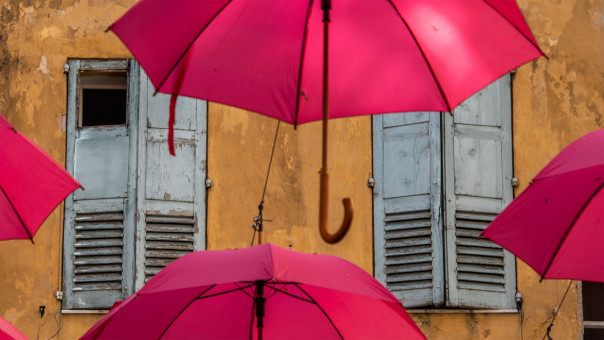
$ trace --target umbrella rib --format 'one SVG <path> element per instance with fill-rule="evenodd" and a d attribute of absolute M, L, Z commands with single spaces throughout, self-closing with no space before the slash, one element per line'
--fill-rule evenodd
<path fill-rule="evenodd" d="M 223 5 L 221 9 L 217 11 L 214 15 L 201 29 L 198 33 L 191 41 L 176 61 L 172 66 L 168 73 L 164 77 L 163 79 L 157 87 L 154 94 L 155 96 L 159 92 L 162 87 L 174 70 L 191 48 L 192 46 L 199 37 L 206 29 L 216 18 L 220 14 L 221 14 L 226 7 L 231 4 L 233 0 L 229 0 Z"/>
<path fill-rule="evenodd" d="M 308 8 L 304 28 L 301 52 L 299 69 L 298 76 L 298 81 L 296 95 L 296 105 L 294 121 L 294 127 L 296 127 L 298 123 L 299 109 L 300 104 L 301 90 L 302 74 L 307 43 L 308 29 L 308 23 L 311 10 L 312 6 L 313 6 L 314 0 L 310 0 Z"/>
<path fill-rule="evenodd" d="M 392 1 L 393 0 L 387 0 L 393 8 L 401 20 L 407 28 L 422 56 L 434 80 L 447 107 L 447 111 L 452 114 L 453 109 L 450 104 L 438 79 L 425 53 L 415 35 L 408 24 Z"/>
<path fill-rule="evenodd" d="M 587 207 L 596 195 L 601 191 L 604 186 L 604 179 L 602 183 L 597 190 L 593 193 L 582 207 L 578 214 L 575 217 L 569 227 L 560 241 L 555 251 L 550 258 L 549 262 L 542 275 L 541 276 L 540 283 L 544 279 L 552 264 L 556 256 L 567 237 L 576 224 L 577 221 Z"/>
<path fill-rule="evenodd" d="M 188 307 L 202 295 L 204 294 L 213 288 L 217 286 L 214 284 L 209 287 L 200 294 L 195 298 L 190 301 L 173 319 L 164 330 L 158 338 L 159 339 L 161 339 L 165 334 L 168 330 L 180 316 Z"/>
<path fill-rule="evenodd" d="M 522 35 L 525 39 L 529 41 L 529 43 L 535 47 L 545 58 L 549 59 L 549 58 L 532 39 L 531 39 L 521 30 L 504 15 L 502 13 L 486 0 L 483 0 L 483 2 L 500 16 L 503 18 Z M 524 20 L 524 17 L 521 11 L 521 14 Z M 529 29 L 530 31 L 530 26 Z"/>
<path fill-rule="evenodd" d="M 252 297 L 247 291 L 246 293 L 245 288 L 247 288 L 251 287 L 251 285 L 245 286 L 240 286 L 236 283 L 234 284 L 238 287 L 239 287 L 241 291 L 249 297 L 253 299 L 253 295 Z"/>
<path fill-rule="evenodd" d="M 33 243 L 34 243 L 32 234 L 31 233 L 27 227 L 21 216 L 6 192 L 2 186 L 0 186 L 0 189 L 4 195 L 11 206 L 22 225 L 33 245 Z"/>
<path fill-rule="evenodd" d="M 316 303 L 314 300 L 306 299 L 303 298 L 287 292 L 278 288 L 272 286 L 268 286 L 269 288 L 274 290 L 275 291 L 291 297 L 304 301 L 309 303 L 316 304 Z M 273 296 L 276 295 L 275 293 Z M 295 283 L 294 285 L 296 285 Z"/>
<path fill-rule="evenodd" d="M 205 292 L 201 294 L 193 300 L 198 300 L 213 297 L 222 295 L 237 291 L 242 291 L 247 288 L 254 286 L 252 285 L 248 285 L 246 286 L 238 286 L 238 288 L 233 289 L 210 295 L 202 296 Z M 245 294 L 249 296 L 246 292 Z"/>
<path fill-rule="evenodd" d="M 325 311 L 302 287 L 300 287 L 298 283 L 292 283 L 301 291 L 317 306 L 331 324 L 341 339 L 345 339 L 344 338 L 338 329 L 329 316 Z"/>

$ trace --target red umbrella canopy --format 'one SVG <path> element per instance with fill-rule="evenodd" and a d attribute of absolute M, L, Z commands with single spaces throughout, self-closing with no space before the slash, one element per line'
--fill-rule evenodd
<path fill-rule="evenodd" d="M 450 111 L 465 99 L 510 70 L 542 55 L 514 0 L 333 0 L 329 37 L 329 117 L 338 117 L 404 111 Z M 190 1 L 141 0 L 110 27 L 128 47 L 144 68 L 158 91 L 205 99 L 246 109 L 296 124 L 322 119 L 323 46 L 323 15 L 320 1 L 304 0 L 278 1 L 270 0 L 212 0 Z"/>
<path fill-rule="evenodd" d="M 74 190 L 81 186 L 70 174 L 42 149 L 16 130 L 0 115 L 0 240 L 17 239 L 32 239 L 43 222 L 59 203 Z"/>
<path fill-rule="evenodd" d="M 294 0 L 288 1 L 250 0 L 141 0 L 110 27 L 133 53 L 149 76 L 157 91 L 172 94 L 168 140 L 170 151 L 174 155 L 173 136 L 176 96 L 181 95 L 209 100 L 250 110 L 294 124 L 323 119 L 323 136 L 319 220 L 319 229 L 324 240 L 332 244 L 342 238 L 352 221 L 352 205 L 349 199 L 344 199 L 345 213 L 344 221 L 336 234 L 330 235 L 327 230 L 328 213 L 327 118 L 409 111 L 450 111 L 465 99 L 510 70 L 542 55 L 515 1 L 511 0 L 332 0 Z"/>
<path fill-rule="evenodd" d="M 483 232 L 483 236 L 499 244 L 523 260 L 544 278 L 563 279 L 572 279 L 604 282 L 604 194 L 602 190 L 604 182 L 604 130 L 597 130 L 575 141 L 561 152 L 534 178 L 532 182 Z"/>
<path fill-rule="evenodd" d="M 200 251 L 186 255 L 170 264 L 146 284 L 142 289 L 114 308 L 84 335 L 81 339 L 149 339 L 153 338 L 172 339 L 192 338 L 221 339 L 257 339 L 259 321 L 263 325 L 261 334 L 268 339 L 426 339 L 404 310 L 402 305 L 385 287 L 356 265 L 334 256 L 310 254 L 293 251 L 270 244 L 263 245 L 238 250 Z"/>

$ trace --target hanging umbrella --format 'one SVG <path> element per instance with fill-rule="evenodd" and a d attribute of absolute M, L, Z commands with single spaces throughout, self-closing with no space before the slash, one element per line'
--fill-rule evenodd
<path fill-rule="evenodd" d="M 73 191 L 81 186 L 71 175 L 43 150 L 18 131 L 0 115 L 0 240 L 17 239 L 29 239 L 33 241 L 33 237 L 43 222 L 60 202 Z"/>
<path fill-rule="evenodd" d="M 142 289 L 114 308 L 85 334 L 81 339 L 263 339 L 426 339 L 407 314 L 398 299 L 370 275 L 355 265 L 338 257 L 297 252 L 266 243 L 255 247 L 236 250 L 202 251 L 188 254 L 170 264 L 147 283 Z"/>
<path fill-rule="evenodd" d="M 519 257 L 536 271 L 542 278 L 582 280 L 604 282 L 604 193 L 602 189 L 604 182 L 604 128 L 588 134 L 572 143 L 556 156 L 544 169 L 540 171 L 527 188 L 503 210 L 481 235 L 495 242 Z"/>
<path fill-rule="evenodd" d="M 323 119 L 323 139 L 319 222 L 321 235 L 327 242 L 337 242 L 344 234 L 352 219 L 352 208 L 349 200 L 345 200 L 345 221 L 334 236 L 327 232 L 328 171 L 326 154 L 328 118 L 406 111 L 450 111 L 465 99 L 510 70 L 542 55 L 515 1 L 511 0 L 333 0 L 310 0 L 275 1 L 223 0 L 190 1 L 141 0 L 110 27 L 127 46 L 148 74 L 157 91 L 172 94 L 170 127 L 174 120 L 174 108 L 177 95 L 199 98 L 239 107 L 295 124 Z"/>
<path fill-rule="evenodd" d="M 24 335 L 15 327 L 7 321 L 1 317 L 0 318 L 0 340 L 27 340 L 28 338 Z"/>

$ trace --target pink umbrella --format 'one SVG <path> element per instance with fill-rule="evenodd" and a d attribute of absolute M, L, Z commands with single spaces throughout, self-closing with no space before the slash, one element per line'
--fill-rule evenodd
<path fill-rule="evenodd" d="M 328 242 L 336 242 L 344 235 L 352 219 L 352 208 L 349 200 L 345 200 L 346 219 L 335 236 L 328 233 L 327 119 L 331 118 L 404 111 L 449 111 L 480 89 L 516 67 L 542 55 L 515 1 L 503 0 L 332 0 L 316 0 L 268 1 L 226 0 L 186 1 L 142 0 L 110 27 L 133 53 L 149 76 L 157 91 L 173 94 L 170 127 L 174 121 L 174 108 L 177 95 L 201 98 L 250 110 L 294 124 L 323 119 L 323 139 L 319 221 L 321 236 Z"/>
<path fill-rule="evenodd" d="M 604 130 L 597 130 L 575 141 L 558 154 L 533 180 L 531 184 L 485 229 L 481 235 L 497 243 L 519 257 L 544 278 L 561 279 L 571 279 L 604 282 L 604 194 L 602 190 L 604 182 Z"/>
<path fill-rule="evenodd" d="M 44 151 L 22 134 L 17 131 L 0 115 L 0 240 L 17 239 L 29 239 L 33 241 L 33 237 L 43 222 L 59 203 L 74 190 L 81 186 L 69 173 Z"/>
<path fill-rule="evenodd" d="M 200 251 L 186 255 L 170 264 L 147 283 L 142 289 L 114 308 L 84 335 L 82 339 L 315 339 L 426 339 L 407 314 L 398 299 L 370 275 L 352 263 L 333 256 L 302 253 L 286 249 L 270 244 L 263 245 L 238 250 Z"/>
<path fill-rule="evenodd" d="M 28 338 L 24 335 L 15 327 L 7 321 L 1 317 L 0 318 L 0 340 L 27 340 Z"/>

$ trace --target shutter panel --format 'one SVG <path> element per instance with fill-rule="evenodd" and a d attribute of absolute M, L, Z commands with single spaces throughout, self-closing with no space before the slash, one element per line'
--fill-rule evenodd
<path fill-rule="evenodd" d="M 515 257 L 487 239 L 477 239 L 478 235 L 511 200 L 513 193 L 511 183 L 513 172 L 512 166 L 511 103 L 509 76 L 505 76 L 463 103 L 456 109 L 454 117 L 447 115 L 445 122 L 445 211 L 448 282 L 448 305 L 458 307 L 515 308 Z"/>
<path fill-rule="evenodd" d="M 66 199 L 64 226 L 64 273 L 63 288 L 65 297 L 63 307 L 69 309 L 95 309 L 111 307 L 115 301 L 123 299 L 129 294 L 128 285 L 132 278 L 132 272 L 133 254 L 128 244 L 132 244 L 134 216 L 128 198 L 132 193 L 129 183 L 134 183 L 133 155 L 131 149 L 134 139 L 133 131 L 125 125 L 78 128 L 76 118 L 79 105 L 79 72 L 85 70 L 128 70 L 128 61 L 71 61 L 69 74 L 67 138 L 66 164 L 68 169 L 86 190 L 77 190 Z M 127 111 L 132 112 L 135 106 L 132 102 Z M 131 86 L 128 91 L 131 93 L 137 90 Z"/>
<path fill-rule="evenodd" d="M 405 307 L 442 304 L 444 300 L 444 292 L 441 208 L 441 168 L 440 113 L 421 112 L 396 114 L 379 115 L 373 116 L 373 145 L 375 185 L 374 190 L 374 215 L 375 277 L 399 298 Z"/>
<path fill-rule="evenodd" d="M 206 155 L 206 118 L 207 102 L 179 96 L 176 106 L 175 141 L 176 157 L 169 155 L 167 139 L 170 96 L 165 94 L 154 94 L 154 89 L 146 74 L 141 70 L 140 80 L 139 133 L 139 153 L 144 156 L 139 158 L 138 169 L 139 173 L 138 210 L 137 272 L 136 285 L 137 289 L 168 264 L 178 257 L 195 250 L 205 249 L 205 203 Z"/>

